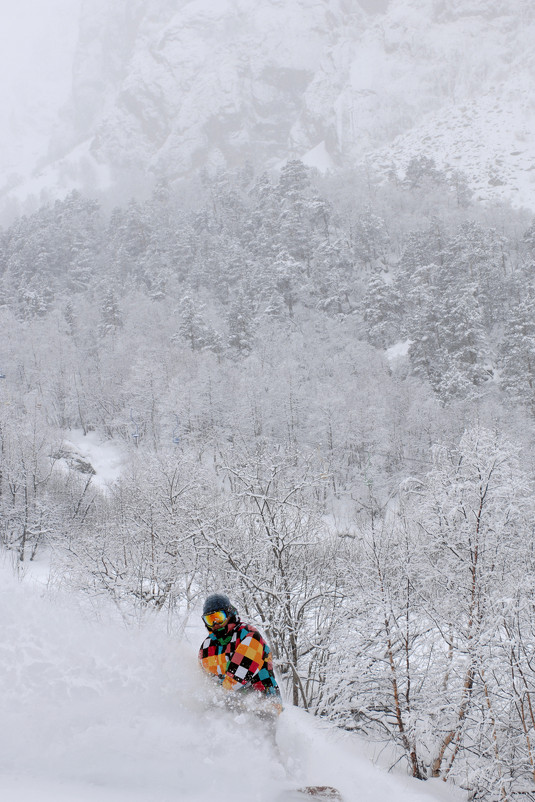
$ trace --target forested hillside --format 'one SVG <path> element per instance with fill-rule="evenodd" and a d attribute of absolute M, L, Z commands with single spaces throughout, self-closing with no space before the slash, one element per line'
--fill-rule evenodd
<path fill-rule="evenodd" d="M 504 206 L 482 206 L 473 200 L 462 173 L 440 171 L 429 158 L 411 161 L 404 176 L 380 182 L 370 169 L 322 177 L 297 161 L 288 162 L 277 175 L 258 175 L 249 167 L 174 184 L 160 183 L 149 199 L 110 210 L 78 192 L 15 222 L 0 238 L 2 341 L 0 347 L 1 539 L 19 566 L 46 553 L 56 582 L 113 600 L 127 621 L 155 609 L 180 626 L 206 588 L 224 587 L 270 636 L 289 700 L 346 727 L 395 743 L 414 777 L 452 779 L 481 798 L 510 799 L 534 785 L 534 533 L 535 229 L 530 214 Z M 93 466 L 70 443 L 77 432 L 112 442 L 121 454 L 121 478 L 104 488 Z"/>

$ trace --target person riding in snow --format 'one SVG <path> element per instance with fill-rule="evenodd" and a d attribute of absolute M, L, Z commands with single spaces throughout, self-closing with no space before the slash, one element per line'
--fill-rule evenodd
<path fill-rule="evenodd" d="M 236 609 L 225 594 L 213 594 L 208 596 L 204 604 L 202 618 L 209 633 L 201 646 L 199 653 L 199 663 L 207 674 L 217 677 L 221 686 L 228 691 L 244 693 L 257 691 L 261 696 L 256 697 L 272 704 L 262 705 L 263 711 L 277 714 L 282 711 L 281 694 L 274 674 L 271 650 L 256 628 L 241 621 Z"/>

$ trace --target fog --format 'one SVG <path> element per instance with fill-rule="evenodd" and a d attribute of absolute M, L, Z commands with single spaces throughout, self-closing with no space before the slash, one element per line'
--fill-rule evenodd
<path fill-rule="evenodd" d="M 71 82 L 73 52 L 76 45 L 80 0 L 21 0 L 9 6 L 3 1 L 0 13 L 0 70 L 2 77 L 0 84 L 0 100 L 3 122 L 0 131 L 0 170 L 9 177 L 13 173 L 25 174 L 46 151 L 51 132 L 58 123 L 58 111 L 68 98 Z"/>
<path fill-rule="evenodd" d="M 390 0 L 359 0 L 359 4 L 367 11 L 371 13 L 380 13 L 384 12 L 388 8 Z"/>

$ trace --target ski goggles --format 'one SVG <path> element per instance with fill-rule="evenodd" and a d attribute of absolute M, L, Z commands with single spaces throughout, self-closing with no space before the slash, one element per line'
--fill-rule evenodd
<path fill-rule="evenodd" d="M 215 611 L 202 616 L 205 623 L 208 627 L 212 628 L 215 626 L 221 626 L 225 624 L 228 620 L 228 616 L 226 612 L 222 610 L 218 610 L 220 611 Z"/>

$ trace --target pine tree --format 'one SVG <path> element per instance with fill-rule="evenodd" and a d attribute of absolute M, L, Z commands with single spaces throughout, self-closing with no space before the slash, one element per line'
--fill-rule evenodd
<path fill-rule="evenodd" d="M 367 290 L 363 300 L 363 317 L 367 328 L 368 340 L 377 347 L 385 348 L 394 342 L 400 330 L 399 325 L 401 308 L 397 288 L 385 282 L 381 275 L 375 273 L 370 277 Z"/>
<path fill-rule="evenodd" d="M 108 243 L 109 255 L 116 274 L 121 284 L 126 287 L 130 284 L 136 284 L 143 281 L 145 276 L 145 263 L 146 252 L 149 245 L 151 232 L 151 223 L 149 210 L 137 201 L 133 199 L 125 209 L 115 209 L 112 213 L 108 229 Z"/>
<path fill-rule="evenodd" d="M 437 169 L 434 159 L 424 155 L 420 155 L 411 159 L 406 169 L 404 182 L 410 189 L 421 188 L 426 184 L 437 185 L 444 183 L 445 175 Z"/>
<path fill-rule="evenodd" d="M 352 227 L 353 248 L 356 259 L 370 269 L 378 263 L 384 266 L 390 242 L 388 233 L 384 219 L 375 213 L 368 207 L 363 214 L 359 215 Z"/>
<path fill-rule="evenodd" d="M 504 293 L 508 278 L 507 240 L 492 229 L 487 229 L 473 222 L 468 222 L 462 224 L 450 240 L 445 255 L 445 264 L 449 283 L 456 282 L 459 290 L 464 287 L 476 287 L 481 319 L 488 332 L 502 319 Z"/>
<path fill-rule="evenodd" d="M 181 337 L 187 341 L 192 351 L 212 350 L 216 353 L 220 352 L 222 347 L 221 338 L 217 333 L 205 320 L 206 306 L 199 302 L 195 303 L 189 294 L 182 298 L 179 309 L 180 322 L 178 331 Z"/>
<path fill-rule="evenodd" d="M 534 315 L 535 303 L 535 293 L 525 287 L 526 295 L 509 311 L 502 341 L 499 348 L 499 385 L 516 402 L 527 405 L 531 412 L 535 415 L 535 319 Z"/>
<path fill-rule="evenodd" d="M 317 307 L 331 314 L 346 314 L 352 311 L 356 306 L 356 299 L 361 291 L 359 274 L 355 271 L 348 245 L 342 238 L 331 238 L 320 243 L 315 247 L 311 267 L 311 275 L 306 287 L 307 292 Z"/>
<path fill-rule="evenodd" d="M 236 295 L 231 303 L 227 316 L 228 332 L 228 343 L 239 355 L 246 356 L 252 351 L 254 343 L 254 326 L 253 322 L 255 310 L 254 305 L 242 289 Z"/>
<path fill-rule="evenodd" d="M 103 337 L 116 334 L 117 330 L 123 327 L 123 322 L 118 303 L 114 292 L 111 288 L 106 294 L 101 309 L 101 317 L 99 325 L 99 335 Z"/>
<path fill-rule="evenodd" d="M 523 241 L 529 252 L 535 258 L 535 220 L 534 220 L 528 230 L 524 233 L 523 237 Z"/>
<path fill-rule="evenodd" d="M 448 371 L 442 376 L 439 387 L 439 394 L 446 400 L 453 397 L 465 397 L 490 379 L 489 354 L 488 345 L 478 301 L 476 288 L 468 288 L 460 294 L 455 286 L 444 298 L 444 315 L 441 325 L 449 360 Z"/>
<path fill-rule="evenodd" d="M 287 163 L 281 171 L 278 187 L 280 201 L 279 220 L 279 227 L 281 243 L 290 256 L 305 265 L 308 273 L 315 244 L 329 237 L 329 223 L 330 213 L 329 204 L 317 195 L 311 185 L 310 170 L 300 161 L 294 160 Z"/>
<path fill-rule="evenodd" d="M 278 257 L 272 266 L 275 286 L 283 301 L 287 309 L 289 316 L 293 317 L 295 304 L 296 305 L 302 295 L 303 287 L 303 281 L 299 263 L 288 254 L 283 252 Z"/>
<path fill-rule="evenodd" d="M 280 203 L 280 197 L 276 187 L 272 185 L 267 175 L 263 174 L 256 182 L 250 192 L 251 207 L 244 221 L 244 225 L 241 234 L 241 239 L 248 251 L 255 259 L 264 261 L 274 257 L 282 249 L 282 243 L 279 225 Z"/>

